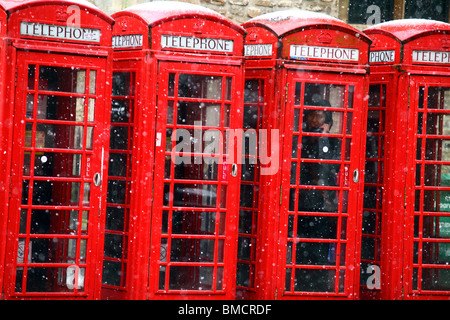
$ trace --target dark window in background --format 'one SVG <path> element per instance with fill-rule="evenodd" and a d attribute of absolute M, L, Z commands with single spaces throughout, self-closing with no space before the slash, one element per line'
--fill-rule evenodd
<path fill-rule="evenodd" d="M 448 0 L 405 0 L 405 18 L 412 18 L 431 19 L 441 21 L 448 22 L 449 18 L 449 4 Z"/>
<path fill-rule="evenodd" d="M 375 7 L 370 6 L 376 6 L 379 8 L 380 18 L 379 23 L 383 22 L 393 20 L 394 14 L 394 0 L 350 0 L 349 5 L 348 22 L 354 24 L 367 24 L 369 18 L 376 14 L 374 10 Z M 368 23 L 372 24 L 371 22 Z"/>

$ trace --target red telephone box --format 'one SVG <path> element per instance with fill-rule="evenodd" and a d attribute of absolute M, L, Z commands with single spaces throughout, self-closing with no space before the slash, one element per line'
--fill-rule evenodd
<path fill-rule="evenodd" d="M 239 286 L 242 298 L 271 299 L 357 299 L 359 287 L 359 267 L 361 236 L 362 198 L 364 167 L 364 140 L 368 83 L 368 52 L 370 41 L 365 35 L 339 20 L 326 15 L 300 10 L 289 10 L 260 16 L 242 24 L 248 33 L 245 44 L 246 72 L 244 115 L 244 127 L 260 128 L 259 162 L 260 180 L 255 183 L 259 190 L 259 210 L 250 228 L 240 230 L 240 245 L 256 240 L 256 250 L 248 252 L 245 258 L 238 260 L 238 279 L 243 279 Z M 242 177 L 251 173 L 251 168 L 243 168 Z"/>
<path fill-rule="evenodd" d="M 380 253 L 375 262 L 381 269 L 380 291 L 374 296 L 384 299 L 448 299 L 450 294 L 450 193 L 448 143 L 450 137 L 448 115 L 450 104 L 450 24 L 426 20 L 402 20 L 380 24 L 364 30 L 373 41 L 370 56 L 371 63 L 368 135 L 372 132 L 377 142 L 373 144 L 384 150 L 384 157 L 370 156 L 373 167 L 384 168 L 384 172 L 368 172 L 374 178 L 372 182 L 378 186 L 378 190 L 365 198 L 372 202 L 371 209 L 376 204 L 376 221 L 381 223 L 369 237 L 376 238 L 382 243 Z M 384 190 L 382 199 L 374 196 L 377 191 L 380 195 L 381 186 Z M 368 251 L 373 250 L 375 246 L 368 246 Z"/>
<path fill-rule="evenodd" d="M 115 234 L 122 246 L 114 246 L 106 241 L 104 262 L 111 270 L 103 270 L 112 276 L 104 281 L 104 298 L 126 297 L 136 299 L 233 299 L 235 294 L 235 279 L 239 184 L 239 148 L 233 140 L 239 136 L 236 129 L 241 128 L 243 87 L 243 28 L 211 10 L 195 5 L 178 2 L 152 2 L 134 6 L 113 14 L 115 21 L 113 42 L 114 52 L 113 112 L 130 108 L 129 117 L 113 121 L 112 128 L 122 127 L 128 132 L 129 142 L 121 148 L 111 147 L 110 169 L 116 154 L 129 154 L 133 162 L 122 162 L 123 172 L 131 170 L 128 175 L 120 177 L 111 176 L 109 184 L 113 189 L 114 180 L 120 180 L 131 196 L 119 205 L 129 211 L 123 211 L 126 223 L 118 230 L 106 228 L 106 236 Z M 115 210 L 118 204 L 108 203 L 109 210 Z M 113 270 L 126 270 L 118 274 Z"/>
<path fill-rule="evenodd" d="M 8 101 L 8 119 L 13 125 L 9 128 L 12 139 L 7 152 L 11 159 L 11 178 L 10 182 L 4 290 L 5 299 L 98 299 L 100 295 L 101 258 L 103 247 L 106 188 L 102 182 L 107 178 L 110 99 L 112 62 L 111 55 L 112 18 L 103 13 L 87 2 L 76 1 L 2 1 L 8 13 L 8 56 L 9 60 L 7 82 L 11 84 L 6 97 Z"/>
<path fill-rule="evenodd" d="M 6 242 L 6 237 L 7 229 L 6 225 L 7 221 L 7 213 L 9 193 L 8 191 L 9 185 L 9 174 L 8 167 L 10 163 L 9 155 L 6 153 L 8 141 L 8 131 L 7 120 L 10 115 L 6 115 L 5 100 L 5 95 L 6 83 L 5 79 L 6 69 L 6 38 L 7 16 L 5 9 L 0 2 L 0 85 L 0 164 L 1 169 L 0 173 L 1 177 L 0 186 L 0 262 L 0 288 L 3 288 L 3 281 L 4 261 Z"/>

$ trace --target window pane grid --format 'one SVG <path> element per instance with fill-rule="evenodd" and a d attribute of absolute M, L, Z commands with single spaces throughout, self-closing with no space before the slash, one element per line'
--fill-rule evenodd
<path fill-rule="evenodd" d="M 419 86 L 419 109 L 416 134 L 417 144 L 417 149 L 415 165 L 416 173 L 415 192 L 414 233 L 412 243 L 412 292 L 419 294 L 437 294 L 450 291 L 450 235 L 450 183 L 449 160 L 447 148 L 450 133 L 447 127 L 450 102 L 450 88 L 427 86 Z"/>
<path fill-rule="evenodd" d="M 230 100 L 229 94 L 231 77 L 209 76 L 197 74 L 171 73 L 169 77 L 166 123 L 166 139 L 163 212 L 163 218 L 159 267 L 159 293 L 185 292 L 200 293 L 220 293 L 225 290 L 223 282 L 225 231 L 229 167 L 226 158 L 225 128 L 229 127 L 230 106 L 225 100 Z"/>

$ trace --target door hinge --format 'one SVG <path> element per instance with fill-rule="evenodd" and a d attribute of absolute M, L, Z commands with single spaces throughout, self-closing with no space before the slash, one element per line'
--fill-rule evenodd
<path fill-rule="evenodd" d="M 275 298 L 273 299 L 277 300 L 277 288 L 275 288 Z"/>
<path fill-rule="evenodd" d="M 285 90 L 285 104 L 287 104 L 288 100 L 288 93 L 289 85 L 287 82 Z"/>
<path fill-rule="evenodd" d="M 280 195 L 279 204 L 281 207 L 282 203 L 282 186 L 280 186 Z"/>

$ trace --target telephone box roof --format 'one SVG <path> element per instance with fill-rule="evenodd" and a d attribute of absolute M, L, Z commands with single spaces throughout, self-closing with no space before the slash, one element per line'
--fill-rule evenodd
<path fill-rule="evenodd" d="M 240 26 L 236 24 L 222 15 L 210 9 L 197 5 L 189 3 L 174 1 L 155 1 L 134 5 L 111 15 L 114 18 L 125 15 L 130 15 L 140 19 L 150 27 L 152 27 L 168 21 L 172 21 L 185 18 L 202 18 L 217 21 L 225 25 L 227 25 L 239 31 L 240 33 L 245 34 L 245 30 Z"/>
<path fill-rule="evenodd" d="M 396 39 L 401 42 L 408 42 L 416 38 L 432 34 L 450 34 L 450 24 L 448 23 L 433 20 L 419 19 L 401 19 L 386 22 L 375 25 L 364 30 L 364 33 L 369 35 L 374 34 L 383 34 Z"/>
<path fill-rule="evenodd" d="M 10 13 L 21 9 L 34 6 L 45 5 L 77 5 L 89 11 L 98 16 L 109 23 L 113 23 L 114 21 L 110 16 L 105 13 L 93 4 L 85 0 L 0 0 L 0 6 L 6 11 Z"/>
<path fill-rule="evenodd" d="M 358 30 L 349 25 L 341 20 L 325 14 L 299 9 L 288 9 L 290 10 L 279 11 L 266 14 L 253 18 L 241 25 L 246 28 L 258 26 L 268 29 L 278 37 L 282 37 L 287 34 L 303 29 L 321 28 L 330 29 L 336 29 L 350 33 L 363 39 L 367 42 L 371 40 Z"/>

